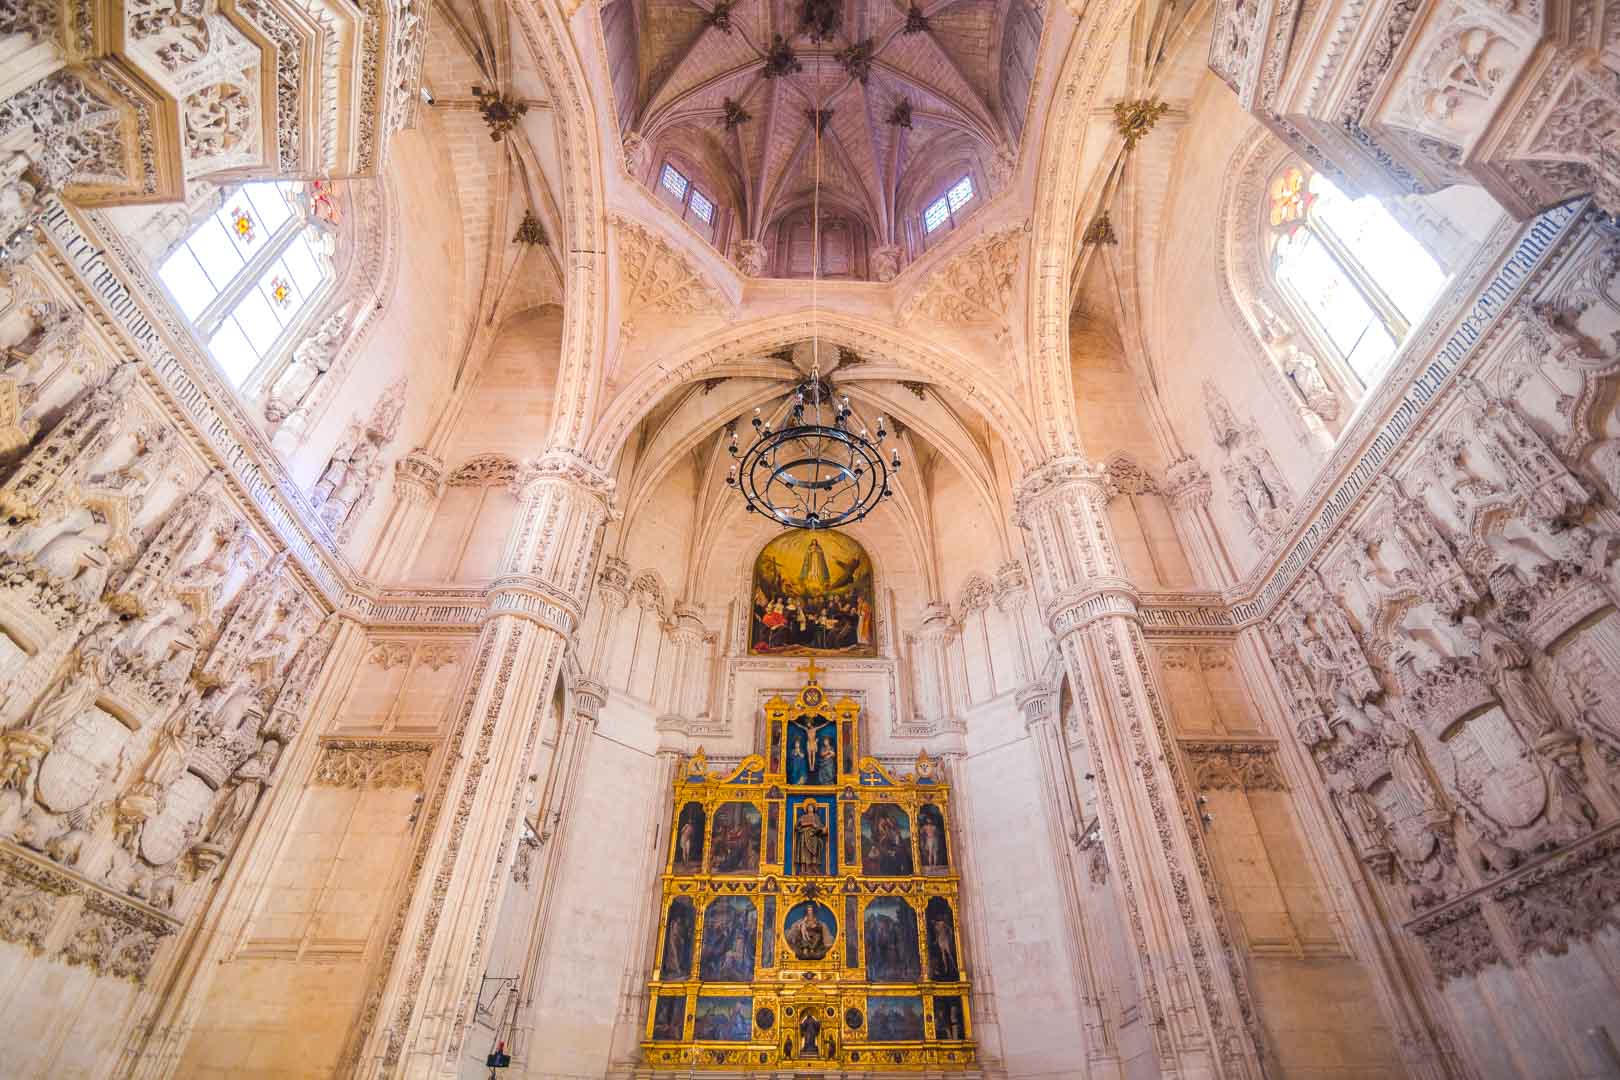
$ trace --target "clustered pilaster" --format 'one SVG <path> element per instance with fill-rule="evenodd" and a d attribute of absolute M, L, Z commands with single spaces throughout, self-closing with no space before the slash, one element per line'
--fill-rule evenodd
<path fill-rule="evenodd" d="M 1078 457 L 1056 460 L 1028 476 L 1019 490 L 1016 521 L 1029 533 L 1037 584 L 1049 625 L 1062 650 L 1069 676 L 1091 706 L 1080 711 L 1095 771 L 1099 813 L 1111 863 L 1115 864 L 1134 942 L 1138 979 L 1155 1015 L 1156 1052 L 1165 1071 L 1199 1069 L 1234 1076 L 1258 1075 L 1258 1034 L 1238 958 L 1230 952 L 1201 840 L 1187 819 L 1175 753 L 1137 619 L 1138 593 L 1124 576 L 1107 516 L 1108 486 L 1105 471 Z M 1037 739 L 1054 739 L 1050 707 L 1038 693 L 1022 698 L 1028 722 Z M 1047 746 L 1042 760 L 1054 761 L 1057 750 Z M 1185 972 L 1176 958 L 1185 958 L 1192 971 Z"/>

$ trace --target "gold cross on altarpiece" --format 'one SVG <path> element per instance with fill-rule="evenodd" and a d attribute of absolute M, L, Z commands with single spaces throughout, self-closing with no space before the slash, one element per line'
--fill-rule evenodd
<path fill-rule="evenodd" d="M 806 665 L 796 667 L 794 671 L 806 673 L 807 677 L 807 685 L 818 685 L 817 673 L 826 671 L 826 669 L 817 665 L 813 657 L 808 660 Z"/>

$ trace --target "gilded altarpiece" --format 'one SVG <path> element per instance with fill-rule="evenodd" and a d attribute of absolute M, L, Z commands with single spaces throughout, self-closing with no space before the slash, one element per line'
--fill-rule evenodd
<path fill-rule="evenodd" d="M 949 836 L 950 793 L 934 760 L 919 755 L 912 775 L 898 775 L 860 752 L 861 706 L 849 699 L 830 701 L 811 663 L 808 682 L 792 702 L 776 696 L 765 705 L 765 754 L 749 756 L 728 772 L 711 772 L 701 749 L 677 769 L 643 1050 L 644 1064 L 658 1070 L 794 1068 L 871 1072 L 974 1070 L 968 970 L 960 952 L 959 878 Z"/>

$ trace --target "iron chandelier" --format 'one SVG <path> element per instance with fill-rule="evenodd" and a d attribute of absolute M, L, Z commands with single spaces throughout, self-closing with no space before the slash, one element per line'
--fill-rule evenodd
<path fill-rule="evenodd" d="M 811 378 L 797 388 L 788 424 L 775 431 L 756 408 L 752 419 L 755 441 L 730 468 L 725 483 L 741 491 L 748 511 L 762 513 L 788 528 L 825 529 L 863 519 L 883 498 L 891 497 L 890 476 L 901 468 L 900 450 L 893 446 L 886 464 L 882 444 L 888 434 L 884 417 L 878 416 L 875 442 L 864 428 L 854 432 L 849 425 L 851 413 L 848 395 L 836 397 L 819 374 L 819 364 L 814 363 Z M 735 424 L 728 429 L 728 449 L 733 458 L 740 457 Z"/>
<path fill-rule="evenodd" d="M 826 115 L 820 108 L 820 67 L 817 63 L 816 109 L 809 111 L 814 140 L 814 186 L 812 224 L 812 260 L 811 371 L 809 379 L 797 386 L 789 420 L 780 430 L 774 430 L 756 407 L 752 421 L 754 442 L 727 473 L 726 484 L 741 491 L 748 511 L 761 513 L 788 528 L 824 529 L 861 520 L 884 498 L 891 496 L 890 477 L 901 469 L 900 449 L 892 448 L 886 464 L 882 444 L 888 433 L 883 416 L 878 416 L 875 443 L 865 428 L 853 432 L 849 425 L 851 410 L 848 395 L 837 395 L 821 377 L 819 363 L 819 205 L 821 170 L 821 137 Z M 727 428 L 728 450 L 734 459 L 740 456 L 735 422 Z"/>

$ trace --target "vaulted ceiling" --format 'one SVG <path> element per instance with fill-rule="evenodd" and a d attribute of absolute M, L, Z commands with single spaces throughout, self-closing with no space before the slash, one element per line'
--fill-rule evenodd
<path fill-rule="evenodd" d="M 646 181 L 671 149 L 704 170 L 719 202 L 736 214 L 730 242 L 764 241 L 783 215 L 806 206 L 815 184 L 814 114 L 824 114 L 821 169 L 823 211 L 834 209 L 866 226 L 870 247 L 908 246 L 903 220 L 965 171 L 975 171 L 980 190 L 1002 184 L 1018 151 L 1041 17 L 1023 0 L 855 0 L 610 0 L 602 14 L 615 87 L 619 120 L 628 142 L 652 146 Z M 917 252 L 902 250 L 901 262 Z"/>

